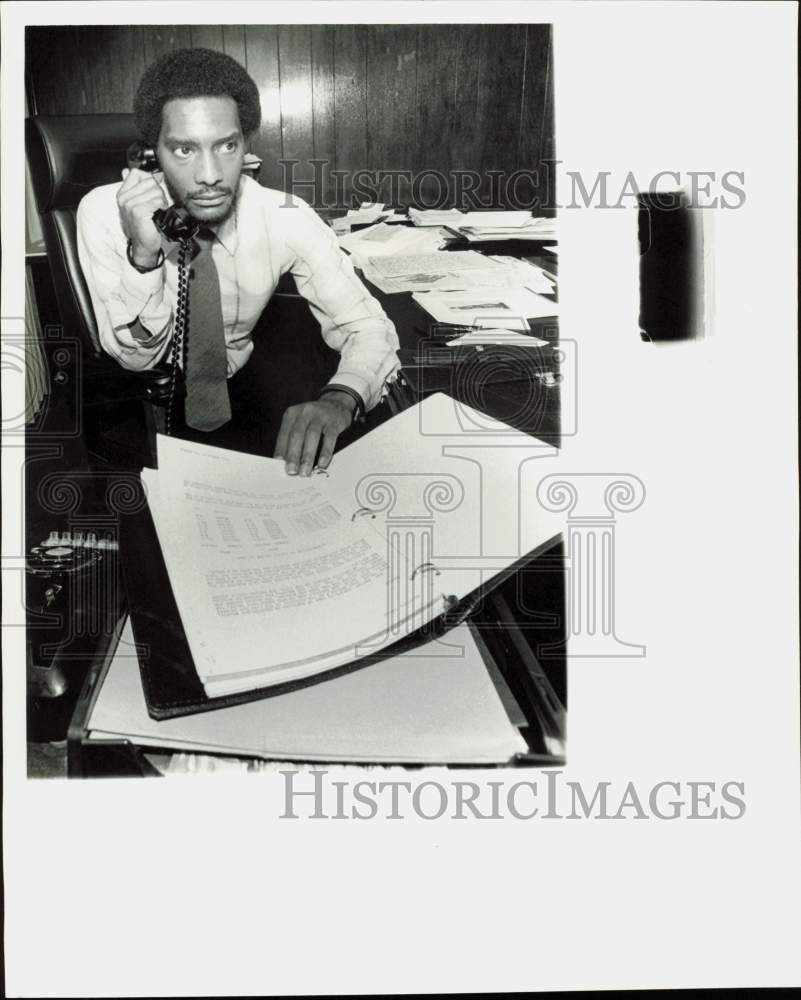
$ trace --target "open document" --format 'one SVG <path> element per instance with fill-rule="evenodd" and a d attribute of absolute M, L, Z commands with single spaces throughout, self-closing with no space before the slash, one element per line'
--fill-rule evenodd
<path fill-rule="evenodd" d="M 514 551 L 500 552 L 488 560 L 480 555 L 492 504 L 504 505 L 503 492 L 482 489 L 482 482 L 516 482 L 518 456 L 514 444 L 531 447 L 531 438 L 439 393 L 391 419 L 338 454 L 328 472 L 308 477 L 287 477 L 282 462 L 159 436 L 158 471 L 143 469 L 142 478 L 194 666 L 209 698 L 311 677 L 377 652 L 428 623 L 559 533 L 552 515 L 537 510 Z M 482 466 L 443 454 L 443 440 L 458 446 L 468 426 L 498 433 L 505 447 L 486 450 Z M 424 524 L 422 535 L 411 527 Z"/>

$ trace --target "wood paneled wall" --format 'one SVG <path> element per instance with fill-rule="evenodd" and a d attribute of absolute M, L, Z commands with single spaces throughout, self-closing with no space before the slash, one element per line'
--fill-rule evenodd
<path fill-rule="evenodd" d="M 26 41 L 28 98 L 36 114 L 130 112 L 137 83 L 145 67 L 160 53 L 179 47 L 202 46 L 226 52 L 243 64 L 260 88 L 263 120 L 251 148 L 264 159 L 260 180 L 268 186 L 293 189 L 320 208 L 368 196 L 374 187 L 383 201 L 453 204 L 516 207 L 543 194 L 524 176 L 513 189 L 507 179 L 517 171 L 536 171 L 541 160 L 554 157 L 551 31 L 549 25 L 381 25 L 179 26 L 76 26 L 28 28 Z M 473 171 L 478 179 L 454 179 L 458 171 Z M 375 176 L 375 171 L 398 171 L 395 178 Z"/>

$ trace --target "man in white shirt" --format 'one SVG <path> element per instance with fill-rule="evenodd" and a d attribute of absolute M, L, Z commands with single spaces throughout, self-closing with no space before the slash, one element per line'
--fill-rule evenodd
<path fill-rule="evenodd" d="M 397 370 L 397 337 L 391 322 L 357 277 L 332 232 L 301 199 L 265 188 L 241 173 L 246 141 L 261 121 L 257 87 L 241 66 L 229 57 L 210 50 L 186 48 L 161 57 L 144 73 L 134 104 L 135 121 L 146 143 L 154 148 L 161 171 L 153 173 L 138 169 L 123 170 L 123 182 L 94 189 L 82 199 L 77 216 L 79 257 L 89 287 L 103 348 L 128 369 L 146 369 L 169 356 L 178 299 L 178 244 L 167 242 L 153 220 L 154 212 L 176 203 L 201 230 L 219 280 L 222 366 L 229 380 L 240 372 L 253 351 L 252 330 L 283 274 L 290 272 L 320 325 L 324 341 L 341 354 L 336 374 L 317 399 L 289 407 L 283 415 L 273 454 L 286 460 L 287 473 L 309 475 L 315 462 L 324 469 L 330 461 L 337 438 L 358 414 L 374 407 Z M 188 339 L 204 320 L 190 313 Z M 206 422 L 213 426 L 230 415 L 230 408 Z"/>

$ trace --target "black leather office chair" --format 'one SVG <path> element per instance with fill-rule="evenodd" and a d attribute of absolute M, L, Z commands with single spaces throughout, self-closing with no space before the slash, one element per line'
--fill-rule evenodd
<path fill-rule="evenodd" d="M 96 186 L 120 180 L 128 147 L 138 136 L 131 114 L 95 114 L 62 116 L 38 116 L 26 119 L 26 149 L 37 207 L 41 221 L 61 324 L 66 338 L 77 340 L 80 346 L 81 424 L 87 450 L 94 459 L 127 466 L 151 462 L 154 423 L 152 407 L 166 402 L 170 375 L 166 364 L 145 372 L 128 371 L 101 350 L 94 312 L 77 254 L 76 211 L 82 196 Z"/>

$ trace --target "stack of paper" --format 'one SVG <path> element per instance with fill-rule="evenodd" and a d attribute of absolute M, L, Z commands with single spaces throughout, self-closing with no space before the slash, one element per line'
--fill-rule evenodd
<path fill-rule="evenodd" d="M 445 343 L 449 346 L 510 345 L 533 348 L 546 346 L 549 342 L 523 332 L 504 329 L 472 329 Z"/>
<path fill-rule="evenodd" d="M 480 229 L 496 228 L 507 229 L 516 229 L 529 225 L 532 220 L 531 211 L 522 210 L 518 211 L 476 211 L 465 213 L 461 221 L 461 226 Z"/>
<path fill-rule="evenodd" d="M 456 232 L 470 242 L 510 240 L 550 240 L 556 238 L 556 227 L 555 220 L 551 218 L 534 218 L 528 212 L 509 211 L 511 212 L 468 212 L 456 226 L 450 226 Z"/>
<path fill-rule="evenodd" d="M 409 218 L 415 226 L 451 226 L 455 227 L 463 223 L 466 215 L 458 209 L 440 210 L 423 210 L 410 208 L 408 214 Z"/>

